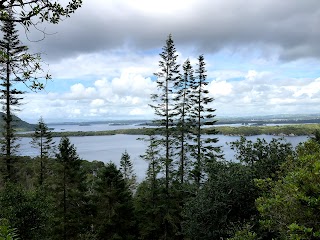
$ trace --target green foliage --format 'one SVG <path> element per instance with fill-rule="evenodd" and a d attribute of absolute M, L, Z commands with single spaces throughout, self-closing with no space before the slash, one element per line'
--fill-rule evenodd
<path fill-rule="evenodd" d="M 58 164 L 54 174 L 55 181 L 52 186 L 55 207 L 56 209 L 54 219 L 54 229 L 57 239 L 77 239 L 82 232 L 86 230 L 82 218 L 85 212 L 86 202 L 84 194 L 86 189 L 84 184 L 85 180 L 85 176 L 81 169 L 81 162 L 74 146 L 70 141 L 69 138 L 63 137 L 60 141 L 58 148 L 59 152 L 56 154 L 57 162 Z"/>
<path fill-rule="evenodd" d="M 49 234 L 48 230 L 48 220 L 50 216 L 48 205 L 48 201 L 41 190 L 26 190 L 19 186 L 15 184 L 11 184 L 7 183 L 0 193 L 0 218 L 4 218 L 9 220 L 11 226 L 15 229 L 18 236 L 22 239 L 46 239 L 47 233 Z"/>
<path fill-rule="evenodd" d="M 142 182 L 139 186 L 135 195 L 135 214 L 138 221 L 139 227 L 139 234 L 141 239 L 149 240 L 164 239 L 165 234 L 168 234 L 168 228 L 166 233 L 163 231 L 165 227 L 164 220 L 168 212 L 166 208 L 167 202 L 169 200 L 166 196 L 165 191 L 165 184 L 164 179 L 156 179 L 152 182 L 151 179 Z"/>
<path fill-rule="evenodd" d="M 313 133 L 314 137 L 313 135 L 310 139 L 317 142 L 318 143 L 320 143 L 320 130 L 318 129 L 316 129 Z"/>
<path fill-rule="evenodd" d="M 125 180 L 129 187 L 129 189 L 133 192 L 135 192 L 137 186 L 136 175 L 133 170 L 133 165 L 130 159 L 130 156 L 126 150 L 124 150 L 126 151 L 122 154 L 120 162 L 120 167 L 119 169 L 123 176 Z"/>
<path fill-rule="evenodd" d="M 177 62 L 178 56 L 171 33 L 168 37 L 160 55 L 159 66 L 159 71 L 155 75 L 157 78 L 157 85 L 158 91 L 150 96 L 154 105 L 150 105 L 154 110 L 154 112 L 158 119 L 155 121 L 159 126 L 163 127 L 163 134 L 158 137 L 157 142 L 163 149 L 163 157 L 159 159 L 164 163 L 158 165 L 164 168 L 165 188 L 166 198 L 169 199 L 170 186 L 173 180 L 174 175 L 173 171 L 174 161 L 174 155 L 175 131 L 176 131 L 174 122 L 178 113 L 175 104 L 177 89 L 177 84 L 181 78 L 179 71 L 180 66 Z M 168 216 L 172 216 L 169 212 L 169 201 L 162 203 L 165 205 L 164 229 L 164 235 L 167 236 L 170 229 L 170 220 Z"/>
<path fill-rule="evenodd" d="M 282 239 L 319 239 L 320 233 L 319 223 L 320 221 L 318 211 L 320 207 L 320 177 L 319 173 L 320 167 L 320 145 L 314 141 L 308 141 L 297 148 L 297 159 L 289 159 L 283 166 L 283 176 L 277 181 L 266 181 L 260 180 L 259 184 L 265 188 L 270 190 L 256 200 L 257 207 L 262 217 L 261 223 L 264 228 L 271 232 L 278 231 Z"/>
<path fill-rule="evenodd" d="M 296 124 L 294 125 L 287 125 L 265 126 L 242 126 L 238 127 L 222 126 L 217 126 L 217 128 L 221 134 L 225 135 L 238 136 L 247 136 L 262 135 L 287 136 L 296 136 L 313 135 L 318 128 L 319 130 L 319 124 Z"/>
<path fill-rule="evenodd" d="M 159 172 L 163 169 L 161 165 L 163 163 L 161 159 L 160 152 L 160 146 L 158 145 L 157 136 L 151 135 L 146 139 L 142 139 L 148 143 L 148 145 L 145 154 L 140 156 L 142 159 L 148 162 L 148 167 L 146 179 L 138 185 L 137 191 L 135 195 L 135 214 L 138 221 L 139 228 L 139 232 L 141 239 L 160 239 L 161 236 L 163 236 L 164 221 L 163 220 L 165 216 L 165 206 L 163 202 L 160 201 L 163 199 L 168 199 L 165 196 L 165 184 L 163 179 L 159 179 Z"/>
<path fill-rule="evenodd" d="M 250 166 L 253 176 L 257 178 L 277 178 L 277 173 L 280 169 L 281 164 L 286 161 L 287 157 L 294 155 L 294 152 L 291 144 L 284 141 L 284 139 L 277 139 L 273 138 L 269 143 L 264 139 L 259 138 L 254 142 L 243 137 L 239 140 L 230 143 L 231 149 L 235 150 L 236 154 L 235 156 L 237 160 L 246 165 Z"/>
<path fill-rule="evenodd" d="M 192 239 L 199 239 L 204 240 L 225 238 L 233 236 L 234 231 L 239 225 L 250 220 L 252 215 L 256 213 L 254 203 L 257 193 L 251 176 L 249 167 L 243 165 L 239 163 L 233 163 L 215 162 L 211 167 L 209 174 L 209 180 L 199 189 L 198 193 L 185 204 L 183 212 L 184 220 L 182 224 L 185 235 Z"/>
<path fill-rule="evenodd" d="M 14 21 L 17 22 L 22 23 L 27 30 L 31 26 L 35 26 L 38 22 L 38 21 L 42 22 L 46 21 L 55 24 L 67 17 L 82 5 L 82 0 L 72 0 L 64 7 L 57 1 L 48 1 L 44 0 L 30 1 L 25 1 L 19 0 L 13 1 L 5 0 L 0 2 L 0 21 L 10 21 L 8 18 L 8 10 L 11 9 L 14 16 Z"/>
<path fill-rule="evenodd" d="M 212 239 L 229 238 L 233 237 L 236 239 L 258 239 L 257 237 L 261 232 L 261 236 L 268 236 L 263 239 L 269 239 L 270 234 L 266 234 L 260 231 L 256 221 L 259 217 L 255 204 L 255 200 L 260 196 L 261 192 L 269 188 L 259 189 L 255 186 L 259 181 L 254 180 L 257 178 L 268 180 L 277 179 L 282 172 L 281 166 L 289 156 L 294 157 L 294 152 L 291 145 L 280 139 L 274 139 L 267 143 L 264 139 L 258 139 L 254 142 L 243 137 L 235 142 L 231 143 L 231 147 L 236 151 L 236 159 L 239 163 L 231 162 L 212 162 L 208 168 L 208 179 L 199 190 L 196 195 L 188 200 L 184 206 L 183 213 L 184 219 L 182 223 L 184 235 L 192 239 Z M 252 224 L 252 229 L 244 226 L 248 224 Z"/>
<path fill-rule="evenodd" d="M 14 16 L 13 9 L 7 9 L 8 18 L 6 20 L 2 20 L 2 25 L 1 30 L 3 34 L 3 38 L 0 42 L 0 50 L 6 54 L 1 56 L 0 61 L 3 65 L 2 69 L 6 73 L 2 77 L 3 82 L 2 86 L 6 88 L 4 93 L 7 98 L 9 93 L 12 95 L 9 99 L 12 105 L 18 105 L 18 104 L 21 97 L 14 96 L 24 93 L 18 90 L 13 87 L 13 83 L 17 83 L 17 82 L 25 84 L 29 89 L 35 91 L 44 89 L 44 83 L 41 82 L 41 78 L 47 80 L 51 78 L 49 74 L 43 74 L 43 70 L 41 66 L 41 59 L 40 54 L 31 54 L 27 51 L 29 50 L 27 46 L 23 45 L 19 39 L 18 32 L 16 29 L 16 25 Z"/>
<path fill-rule="evenodd" d="M 39 150 L 39 155 L 41 159 L 47 158 L 52 154 L 51 150 L 53 150 L 54 144 L 52 137 L 52 134 L 42 117 L 41 116 L 35 128 L 31 143 L 32 144 L 34 148 L 38 148 Z"/>
<path fill-rule="evenodd" d="M 160 152 L 161 150 L 160 146 L 158 144 L 157 137 L 154 135 L 149 135 L 149 138 L 144 139 L 140 139 L 148 143 L 147 150 L 146 148 L 145 154 L 140 156 L 142 159 L 148 162 L 148 169 L 146 175 L 146 179 L 150 181 L 152 186 L 155 183 L 162 168 L 161 164 L 162 164 Z"/>
<path fill-rule="evenodd" d="M 158 142 L 164 149 L 164 156 L 163 158 L 164 162 L 166 185 L 166 190 L 168 194 L 170 183 L 172 179 L 172 174 L 171 170 L 173 162 L 173 147 L 172 147 L 174 140 L 173 134 L 175 129 L 173 124 L 175 116 L 177 115 L 176 110 L 174 105 L 174 101 L 176 89 L 176 83 L 180 80 L 179 67 L 180 66 L 177 62 L 178 56 L 171 33 L 167 39 L 163 51 L 159 54 L 161 58 L 159 62 L 159 72 L 155 73 L 155 75 L 157 78 L 157 84 L 158 92 L 151 95 L 151 98 L 153 102 L 153 105 L 149 105 L 154 109 L 155 114 L 159 119 L 155 121 L 158 125 L 163 127 L 163 134 Z"/>
<path fill-rule="evenodd" d="M 42 71 L 39 63 L 40 59 L 39 54 L 32 55 L 28 53 L 28 48 L 21 43 L 18 37 L 18 32 L 16 29 L 12 8 L 10 7 L 6 9 L 6 21 L 2 21 L 1 31 L 4 37 L 0 41 L 0 52 L 4 53 L 0 57 L 0 70 L 2 73 L 0 77 L 1 95 L 1 105 L 2 103 L 4 113 L 3 118 L 4 123 L 2 135 L 3 136 L 3 140 L 1 148 L 2 153 L 5 157 L 7 173 L 6 174 L 6 179 L 12 181 L 14 180 L 13 167 L 13 157 L 19 146 L 15 132 L 13 117 L 13 112 L 19 110 L 20 103 L 23 98 L 22 95 L 24 92 L 16 88 L 14 84 L 22 83 L 34 91 L 43 89 L 43 85 L 39 81 L 42 77 L 39 75 Z M 50 79 L 48 75 L 43 78 Z"/>
<path fill-rule="evenodd" d="M 193 122 L 190 116 L 190 112 L 192 105 L 190 96 L 191 92 L 191 86 L 194 81 L 193 70 L 192 66 L 188 58 L 183 65 L 183 75 L 180 80 L 175 83 L 175 87 L 177 88 L 176 96 L 174 100 L 175 102 L 175 109 L 177 112 L 177 119 L 175 135 L 176 141 L 175 146 L 176 154 L 178 161 L 178 168 L 176 172 L 177 178 L 180 182 L 182 184 L 190 179 L 189 172 L 191 166 L 191 162 L 189 157 L 188 157 L 190 149 L 188 144 L 188 140 L 190 140 L 191 136 Z"/>
<path fill-rule="evenodd" d="M 204 56 L 200 55 L 198 58 L 197 68 L 195 72 L 196 76 L 191 84 L 190 103 L 193 106 L 190 110 L 190 116 L 192 124 L 192 130 L 193 134 L 190 139 L 192 141 L 189 145 L 191 149 L 190 154 L 194 159 L 193 166 L 191 173 L 195 181 L 199 186 L 205 175 L 207 168 L 212 161 L 216 161 L 217 159 L 222 157 L 221 152 L 221 147 L 217 146 L 218 139 L 215 135 L 219 132 L 214 128 L 207 129 L 207 133 L 211 135 L 202 135 L 202 129 L 206 126 L 213 126 L 216 122 L 214 112 L 216 110 L 208 106 L 213 102 L 214 98 L 208 96 L 209 92 L 206 86 L 208 85 Z"/>
<path fill-rule="evenodd" d="M 134 209 L 132 196 L 127 184 L 121 173 L 113 163 L 108 163 L 101 173 L 100 180 L 97 184 L 96 194 L 97 192 L 96 201 L 97 210 L 94 225 L 99 240 L 100 239 L 136 239 L 136 229 L 133 211 Z"/>
<path fill-rule="evenodd" d="M 174 96 L 173 94 L 176 87 L 176 83 L 180 80 L 179 67 L 180 66 L 177 62 L 177 57 L 178 57 L 171 33 L 167 39 L 163 51 L 159 54 L 161 59 L 159 62 L 159 72 L 155 73 L 155 75 L 157 78 L 157 85 L 159 93 L 152 94 L 151 98 L 153 99 L 154 105 L 149 105 L 155 110 L 155 114 L 160 118 L 157 122 L 160 126 L 164 126 L 167 131 L 173 120 L 172 117 L 176 115 L 174 107 L 171 105 L 174 100 Z"/>
<path fill-rule="evenodd" d="M 16 233 L 16 229 L 10 227 L 8 220 L 4 219 L 0 219 L 0 239 L 3 240 L 19 240 L 18 234 Z"/>
<path fill-rule="evenodd" d="M 221 135 L 238 136 L 247 136 L 262 135 L 285 136 L 303 136 L 308 135 L 312 136 L 314 134 L 315 130 L 319 128 L 319 124 L 300 124 L 292 125 L 291 131 L 287 129 L 291 125 L 281 126 L 246 126 L 236 127 L 222 126 L 216 125 L 215 127 Z M 65 132 L 52 132 L 52 137 L 75 136 L 106 136 L 119 134 L 132 135 L 154 135 L 158 134 L 159 135 L 164 134 L 163 128 L 147 128 L 143 128 L 129 129 L 123 129 L 100 131 L 87 131 Z M 212 129 L 211 127 L 207 127 L 200 130 L 203 135 L 209 134 Z M 28 133 L 17 133 L 17 136 L 22 137 L 32 137 L 32 134 Z M 33 131 L 34 127 L 30 126 Z"/>
<path fill-rule="evenodd" d="M 139 226 L 140 236 L 141 239 L 173 239 L 176 237 L 181 236 L 181 231 L 180 227 L 181 219 L 180 215 L 181 209 L 181 203 L 184 198 L 183 194 L 176 191 L 176 185 L 177 181 L 173 181 L 172 185 L 170 185 L 170 191 L 167 193 L 165 185 L 166 182 L 163 176 L 161 164 L 163 164 L 161 153 L 161 149 L 158 144 L 158 140 L 156 136 L 150 135 L 148 139 L 144 139 L 149 143 L 145 154 L 141 156 L 141 157 L 148 162 L 148 167 L 146 179 L 140 184 L 135 195 L 135 214 L 137 218 Z"/>
<path fill-rule="evenodd" d="M 232 238 L 228 238 L 228 240 L 257 240 L 258 238 L 257 234 L 251 231 L 250 226 L 245 226 L 247 227 L 243 229 L 236 232 L 234 236 Z"/>
<path fill-rule="evenodd" d="M 35 127 L 35 124 L 31 124 L 24 121 L 18 117 L 14 115 L 13 114 L 12 119 L 14 123 L 14 124 L 13 128 L 17 131 L 16 135 L 18 136 L 19 134 L 18 132 L 21 131 L 33 131 Z M 4 119 L 4 113 L 0 112 L 0 126 L 3 126 L 4 124 L 3 117 Z"/>
<path fill-rule="evenodd" d="M 39 120 L 38 125 L 36 126 L 34 134 L 32 138 L 31 145 L 35 148 L 39 149 L 40 166 L 39 175 L 39 184 L 42 185 L 45 178 L 46 178 L 47 166 L 47 161 L 51 153 L 55 143 L 53 142 L 52 135 L 47 126 L 41 117 Z"/>
<path fill-rule="evenodd" d="M 104 171 L 105 165 L 103 162 L 99 161 L 94 161 L 90 162 L 85 160 L 82 160 L 81 163 L 81 172 L 84 174 L 85 178 L 85 183 L 87 194 L 87 195 L 92 196 L 96 194 L 96 185 L 98 181 L 99 181 L 103 171 Z"/>

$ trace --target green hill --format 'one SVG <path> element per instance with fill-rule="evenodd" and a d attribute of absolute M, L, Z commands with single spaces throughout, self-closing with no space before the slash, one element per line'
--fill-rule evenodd
<path fill-rule="evenodd" d="M 27 123 L 27 122 L 22 120 L 18 117 L 17 116 L 13 116 L 14 124 L 15 129 L 18 131 L 32 131 L 34 130 L 36 125 L 34 124 Z M 4 121 L 3 119 L 4 113 L 0 112 L 0 126 L 2 127 L 4 125 Z"/>

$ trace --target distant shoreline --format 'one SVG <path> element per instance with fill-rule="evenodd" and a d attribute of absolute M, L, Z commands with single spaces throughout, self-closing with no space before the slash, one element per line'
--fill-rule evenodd
<path fill-rule="evenodd" d="M 240 126 L 236 127 L 228 126 L 222 126 L 216 125 L 214 128 L 218 130 L 220 135 L 235 136 L 248 136 L 263 135 L 286 136 L 295 136 L 312 135 L 316 130 L 320 130 L 320 124 L 297 124 L 293 125 L 287 125 L 265 126 L 266 125 L 258 126 Z M 56 132 L 52 132 L 52 137 L 61 137 L 66 136 L 71 137 L 80 136 L 104 136 L 120 134 L 131 135 L 140 135 L 161 134 L 162 130 L 161 128 L 151 128 L 143 127 L 145 128 L 127 129 L 108 130 L 102 131 L 76 131 Z M 33 132 L 26 133 L 16 134 L 20 137 L 32 137 Z M 212 128 L 203 128 L 203 134 L 209 133 Z"/>

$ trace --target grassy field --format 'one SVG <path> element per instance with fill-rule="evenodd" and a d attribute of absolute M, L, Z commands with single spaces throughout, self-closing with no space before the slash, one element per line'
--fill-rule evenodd
<path fill-rule="evenodd" d="M 320 124 L 301 124 L 297 125 L 291 125 L 269 126 L 242 126 L 238 127 L 222 126 L 217 126 L 216 128 L 220 134 L 224 135 L 237 136 L 249 136 L 265 134 L 267 135 L 284 136 L 291 136 L 312 135 L 318 128 L 320 131 Z M 136 135 L 161 134 L 161 128 L 140 128 L 138 129 L 125 129 L 102 131 L 91 131 L 83 132 L 85 131 L 67 132 L 52 132 L 53 137 L 72 136 L 103 136 L 119 134 Z M 31 133 L 27 133 L 25 134 L 19 134 L 20 137 L 31 137 Z M 203 134 L 210 132 L 210 128 L 203 130 Z"/>

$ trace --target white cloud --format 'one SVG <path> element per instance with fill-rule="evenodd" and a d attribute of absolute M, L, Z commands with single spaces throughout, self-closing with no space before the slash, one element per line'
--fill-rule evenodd
<path fill-rule="evenodd" d="M 214 69 L 214 70 L 209 69 L 208 72 L 208 76 L 212 79 L 216 79 L 216 81 L 226 81 L 229 79 L 243 78 L 244 74 L 245 76 L 247 72 L 243 71 L 231 70 L 215 70 L 213 66 L 212 69 Z"/>
<path fill-rule="evenodd" d="M 96 89 L 92 87 L 85 88 L 82 83 L 78 83 L 76 84 L 71 86 L 70 91 L 70 92 L 65 95 L 66 98 L 76 100 L 85 99 L 83 98 L 89 99 L 94 98 L 96 95 Z"/>
<path fill-rule="evenodd" d="M 296 103 L 296 99 L 290 98 L 272 98 L 268 101 L 270 101 L 270 105 L 280 105 L 284 106 L 284 105 Z"/>
<path fill-rule="evenodd" d="M 249 81 L 253 81 L 257 79 L 258 73 L 256 71 L 252 70 L 248 71 L 248 74 L 246 75 L 246 79 Z"/>
<path fill-rule="evenodd" d="M 111 83 L 111 86 L 115 93 L 121 96 L 126 96 L 130 95 L 137 96 L 149 97 L 152 92 L 154 92 L 154 91 L 156 87 L 156 82 L 152 82 L 150 78 L 145 78 L 139 74 L 138 74 L 134 72 L 138 69 L 133 69 L 131 68 L 126 70 L 121 74 L 120 78 L 114 78 Z"/>
<path fill-rule="evenodd" d="M 76 57 L 65 58 L 58 62 L 50 64 L 50 73 L 54 79 L 75 79 L 102 78 L 107 76 L 112 78 L 117 77 L 125 72 L 141 74 L 143 76 L 150 76 L 157 67 L 158 55 L 150 55 L 141 53 L 127 49 L 104 51 L 79 55 Z"/>
<path fill-rule="evenodd" d="M 218 116 L 233 115 L 239 116 L 248 115 L 261 115 L 285 113 L 319 113 L 318 106 L 320 103 L 320 78 L 317 78 L 312 81 L 308 79 L 291 78 L 290 81 L 284 80 L 278 81 L 279 77 L 270 72 L 261 72 L 254 70 L 250 70 L 242 76 L 241 80 L 227 82 L 223 81 L 213 81 L 209 86 L 216 100 L 211 104 L 217 111 Z M 301 84 L 306 81 L 305 85 Z"/>
<path fill-rule="evenodd" d="M 208 85 L 208 89 L 212 97 L 213 96 L 214 98 L 218 98 L 221 96 L 227 96 L 231 94 L 233 89 L 233 85 L 225 81 L 213 81 Z"/>
<path fill-rule="evenodd" d="M 68 92 L 60 94 L 54 93 L 27 94 L 24 101 L 28 103 L 22 106 L 24 109 L 19 114 L 23 119 L 35 121 L 41 116 L 51 121 L 56 119 L 61 120 L 96 120 L 126 118 L 153 118 L 153 110 L 147 105 L 151 103 L 150 94 L 156 91 L 156 84 L 149 77 L 145 77 L 139 73 L 140 70 L 136 68 L 127 68 L 123 72 L 118 78 L 114 78 L 110 80 L 104 79 L 97 80 L 87 87 L 80 83 L 71 86 Z M 304 80 L 299 78 L 282 81 L 278 81 L 279 77 L 271 72 L 252 70 L 242 73 L 236 73 L 238 80 L 229 81 L 225 78 L 221 78 L 217 82 L 214 78 L 208 86 L 211 96 L 215 98 L 211 106 L 216 109 L 217 116 L 236 115 L 236 116 L 249 115 L 262 115 L 280 113 L 315 113 L 319 111 L 318 106 L 320 103 L 320 77 L 313 80 L 305 79 L 306 85 L 301 84 Z M 235 76 L 232 73 L 228 76 Z M 226 71 L 223 75 L 227 76 Z"/>
<path fill-rule="evenodd" d="M 136 108 L 132 109 L 129 113 L 129 115 L 133 116 L 138 115 L 142 116 L 146 113 L 145 112 L 143 109 L 139 108 Z"/>
<path fill-rule="evenodd" d="M 312 82 L 304 86 L 298 87 L 295 88 L 295 93 L 292 95 L 295 97 L 299 97 L 305 94 L 310 97 L 314 96 L 315 94 L 319 94 L 320 92 L 320 78 L 317 78 Z"/>
<path fill-rule="evenodd" d="M 90 105 L 93 107 L 97 107 L 104 106 L 105 105 L 105 101 L 102 99 L 95 99 L 91 101 Z"/>
<path fill-rule="evenodd" d="M 46 119 L 51 121 L 55 119 L 60 120 L 89 119 L 100 120 L 114 118 L 126 118 L 129 116 L 151 117 L 152 112 L 148 105 L 150 101 L 150 94 L 156 90 L 156 84 L 148 77 L 143 76 L 145 69 L 131 67 L 124 70 L 120 77 L 109 80 L 105 78 L 95 81 L 91 86 L 85 87 L 82 83 L 78 83 L 71 86 L 67 92 L 59 94 L 55 93 L 45 94 L 47 93 L 27 94 L 25 100 L 28 106 L 18 115 L 26 119 L 30 119 L 34 122 L 38 119 L 32 119 L 41 115 Z"/>

